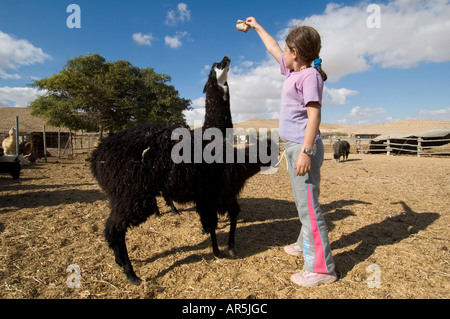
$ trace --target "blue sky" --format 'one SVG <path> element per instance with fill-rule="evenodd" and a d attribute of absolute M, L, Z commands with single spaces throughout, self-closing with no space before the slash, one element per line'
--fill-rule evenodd
<path fill-rule="evenodd" d="M 204 116 L 204 98 L 203 89 L 210 65 L 228 55 L 233 62 L 229 78 L 232 114 L 234 123 L 254 118 L 277 118 L 283 79 L 275 60 L 269 56 L 257 34 L 252 29 L 246 34 L 235 30 L 236 21 L 253 15 L 278 41 L 283 49 L 288 28 L 300 24 L 314 26 L 321 34 L 323 67 L 330 79 L 325 83 L 322 121 L 328 123 L 362 125 L 409 119 L 439 120 L 450 121 L 450 41 L 450 4 L 448 0 L 346 1 L 333 2 L 329 1 L 219 1 L 183 0 L 179 1 L 105 0 L 0 0 L 0 107 L 11 106 L 24 107 L 41 92 L 26 85 L 36 79 L 45 78 L 59 72 L 70 58 L 99 52 L 108 61 L 127 60 L 139 68 L 153 67 L 156 72 L 168 74 L 181 97 L 193 100 L 194 111 L 185 113 L 189 124 L 200 124 Z M 80 28 L 68 28 L 67 19 L 74 11 L 66 12 L 71 3 L 80 7 Z"/>

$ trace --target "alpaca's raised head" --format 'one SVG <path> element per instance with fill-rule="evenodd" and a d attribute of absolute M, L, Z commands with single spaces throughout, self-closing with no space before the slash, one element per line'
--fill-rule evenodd
<path fill-rule="evenodd" d="M 227 82 L 229 69 L 231 61 L 229 57 L 225 56 L 221 62 L 217 62 L 212 65 L 210 72 L 209 77 L 204 89 L 204 93 L 206 93 L 208 85 L 209 86 L 218 86 L 222 88 L 227 92 L 228 84 Z"/>
<path fill-rule="evenodd" d="M 221 62 L 214 63 L 212 64 L 209 77 L 204 89 L 204 93 L 206 93 L 205 106 L 205 119 L 203 127 L 204 129 L 213 128 L 219 128 L 225 137 L 227 127 L 228 129 L 233 127 L 231 115 L 230 102 L 230 92 L 227 81 L 231 61 L 229 57 L 225 56 Z"/>

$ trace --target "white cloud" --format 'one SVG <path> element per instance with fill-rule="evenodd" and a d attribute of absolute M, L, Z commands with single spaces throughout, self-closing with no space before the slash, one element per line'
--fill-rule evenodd
<path fill-rule="evenodd" d="M 347 97 L 352 96 L 358 94 L 358 91 L 344 88 L 337 89 L 331 88 L 326 87 L 328 86 L 324 86 L 323 96 L 323 100 L 322 102 L 323 106 L 339 105 L 343 105 L 347 103 Z"/>
<path fill-rule="evenodd" d="M 30 65 L 36 63 L 43 63 L 46 59 L 50 59 L 51 56 L 43 52 L 43 50 L 32 45 L 29 41 L 22 39 L 17 39 L 1 31 L 0 32 L 0 79 L 19 79 L 22 77 L 18 74 L 11 74 L 6 71 L 8 69 L 16 69 L 21 66 Z"/>
<path fill-rule="evenodd" d="M 351 122 L 357 125 L 365 125 L 369 124 L 385 122 L 386 120 L 390 121 L 388 117 L 381 116 L 387 113 L 385 109 L 380 107 L 378 108 L 363 108 L 359 106 L 354 106 L 352 110 L 341 119 L 341 124 L 347 123 L 347 119 L 351 119 Z"/>
<path fill-rule="evenodd" d="M 280 73 L 279 64 L 273 59 L 269 59 L 254 67 L 244 71 L 238 68 L 232 68 L 230 71 L 228 81 L 230 87 L 231 99 L 231 108 L 233 120 L 235 123 L 247 120 L 253 118 L 267 118 L 265 119 L 277 118 L 279 113 L 281 90 L 283 82 L 283 77 Z"/>
<path fill-rule="evenodd" d="M 204 107 L 202 108 L 197 108 L 190 110 L 185 110 L 183 113 L 185 117 L 186 121 L 188 125 L 193 125 L 198 126 L 203 125 L 205 114 L 205 109 Z"/>
<path fill-rule="evenodd" d="M 445 40 L 450 32 L 450 3 L 446 0 L 416 0 L 412 1 L 399 0 L 380 5 L 380 28 L 368 28 L 367 20 L 371 14 L 367 12 L 368 2 L 363 2 L 354 6 L 344 6 L 333 3 L 328 4 L 324 13 L 303 19 L 293 19 L 289 22 L 290 27 L 298 25 L 311 25 L 318 30 L 322 38 L 322 47 L 321 56 L 323 60 L 323 67 L 329 76 L 330 81 L 336 81 L 348 74 L 366 71 L 376 65 L 386 68 L 408 68 L 413 67 L 422 62 L 441 62 L 450 60 L 450 42 Z M 284 29 L 279 35 L 283 40 L 289 29 Z"/>
<path fill-rule="evenodd" d="M 351 117 L 358 118 L 365 118 L 380 114 L 382 114 L 386 113 L 386 110 L 382 108 L 362 108 L 359 106 L 355 106 L 348 115 Z"/>
<path fill-rule="evenodd" d="M 143 34 L 139 32 L 140 33 L 135 33 L 132 35 L 132 39 L 139 45 L 151 46 L 151 43 L 153 40 L 154 39 L 152 34 Z"/>
<path fill-rule="evenodd" d="M 181 39 L 185 37 L 187 34 L 186 30 L 185 32 L 176 32 L 175 36 L 172 37 L 168 36 L 165 37 L 165 44 L 174 49 L 180 47 L 182 44 Z"/>
<path fill-rule="evenodd" d="M 254 62 L 250 61 L 243 61 L 239 64 L 244 67 L 245 67 L 249 68 L 247 67 L 252 67 L 254 64 Z"/>
<path fill-rule="evenodd" d="M 428 110 L 423 110 L 419 112 L 419 119 L 428 120 L 448 121 L 450 121 L 450 108 L 444 108 L 446 109 Z"/>
<path fill-rule="evenodd" d="M 201 71 L 200 70 L 200 74 L 204 75 L 208 75 L 210 71 L 211 67 L 210 65 L 205 65 Z"/>
<path fill-rule="evenodd" d="M 179 22 L 190 21 L 191 19 L 191 12 L 192 11 L 188 10 L 186 3 L 178 3 L 177 7 L 177 11 L 171 10 L 167 12 L 166 21 L 165 23 L 170 26 L 174 26 L 178 24 Z"/>
<path fill-rule="evenodd" d="M 41 91 L 35 88 L 21 87 L 11 87 L 5 86 L 7 87 L 0 87 L 0 107 L 7 107 L 11 106 L 16 107 L 26 107 L 40 95 L 45 94 L 45 91 Z"/>
<path fill-rule="evenodd" d="M 194 107 L 203 107 L 203 108 L 205 107 L 205 103 L 206 99 L 205 97 L 201 97 L 191 101 L 191 105 Z"/>

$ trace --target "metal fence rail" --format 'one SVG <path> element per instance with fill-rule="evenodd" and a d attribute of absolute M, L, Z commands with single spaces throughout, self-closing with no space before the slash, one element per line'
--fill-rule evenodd
<path fill-rule="evenodd" d="M 358 153 L 386 153 L 386 155 L 407 153 L 408 154 L 415 154 L 419 157 L 423 155 L 450 155 L 450 139 L 433 139 L 433 140 L 421 138 L 410 137 L 408 138 L 399 138 L 387 139 L 384 141 L 370 141 L 367 148 L 359 148 Z"/>

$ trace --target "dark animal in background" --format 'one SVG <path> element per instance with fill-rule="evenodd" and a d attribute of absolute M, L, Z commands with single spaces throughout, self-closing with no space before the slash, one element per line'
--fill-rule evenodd
<path fill-rule="evenodd" d="M 0 158 L 0 173 L 9 173 L 12 177 L 12 178 L 16 180 L 19 179 L 21 168 L 19 157 L 14 155 L 1 155 Z M 0 154 L 4 154 L 2 150 Z"/>
<path fill-rule="evenodd" d="M 228 249 L 230 255 L 235 257 L 235 234 L 237 219 L 240 209 L 237 198 L 247 180 L 260 171 L 262 166 L 270 166 L 266 163 L 249 163 L 247 150 L 245 163 L 225 163 L 212 162 L 190 163 L 183 162 L 176 164 L 172 159 L 172 148 L 179 142 L 170 138 L 175 127 L 159 126 L 150 124 L 118 132 L 104 139 L 92 153 L 90 160 L 91 172 L 107 195 L 110 203 L 111 212 L 106 222 L 104 234 L 107 242 L 114 252 L 116 263 L 121 266 L 129 282 L 133 284 L 140 284 L 141 280 L 136 276 L 128 256 L 125 237 L 128 227 L 142 224 L 157 208 L 156 197 L 162 193 L 178 203 L 194 202 L 204 230 L 210 234 L 212 248 L 214 256 L 222 256 L 217 244 L 216 231 L 219 214 L 228 214 L 230 222 Z M 194 150 L 194 131 L 190 131 L 192 148 Z M 235 158 L 239 150 L 233 148 Z"/>
<path fill-rule="evenodd" d="M 340 162 L 340 158 L 342 157 L 343 158 L 342 161 L 346 161 L 350 152 L 350 144 L 346 141 L 337 141 L 333 146 L 333 150 L 334 154 L 333 156 L 336 162 Z"/>
<path fill-rule="evenodd" d="M 19 145 L 19 153 L 25 156 L 23 157 L 25 158 L 31 162 L 35 162 L 39 159 L 45 157 L 44 149 L 43 134 L 44 133 L 37 132 L 33 132 L 30 136 L 30 141 L 28 142 L 24 142 Z"/>

